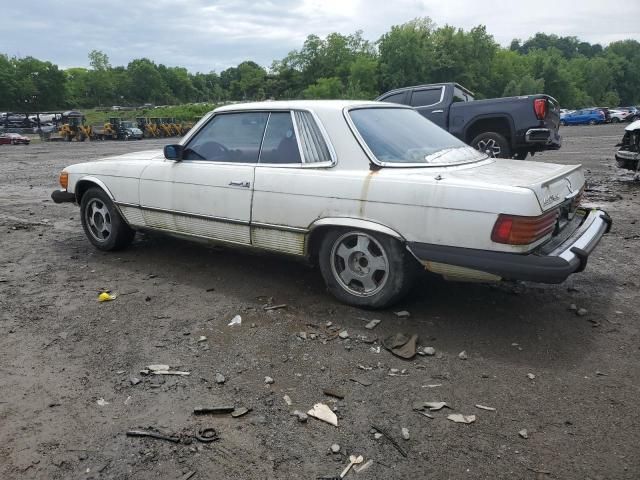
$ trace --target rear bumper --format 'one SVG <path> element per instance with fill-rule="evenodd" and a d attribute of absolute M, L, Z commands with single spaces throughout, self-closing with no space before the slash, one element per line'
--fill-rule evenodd
<path fill-rule="evenodd" d="M 52 200 L 56 203 L 63 203 L 70 202 L 72 203 L 76 201 L 75 194 L 68 192 L 65 190 L 54 190 L 51 195 Z"/>
<path fill-rule="evenodd" d="M 539 149 L 559 149 L 562 144 L 562 138 L 558 131 L 547 128 L 531 128 L 526 131 L 525 136 L 525 143 L 536 146 Z"/>
<path fill-rule="evenodd" d="M 584 270 L 589 256 L 601 239 L 610 229 L 612 222 L 608 214 L 600 210 L 591 210 L 585 217 L 581 225 L 561 244 L 545 255 L 535 251 L 529 254 L 518 254 L 418 243 L 409 243 L 408 248 L 422 263 L 435 262 L 488 273 L 509 280 L 522 280 L 543 283 L 561 283 L 571 274 Z"/>

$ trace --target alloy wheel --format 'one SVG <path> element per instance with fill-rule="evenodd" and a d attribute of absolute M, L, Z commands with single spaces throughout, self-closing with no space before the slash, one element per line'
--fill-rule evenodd
<path fill-rule="evenodd" d="M 85 217 L 89 232 L 98 242 L 104 242 L 108 240 L 112 230 L 111 215 L 105 204 L 99 199 L 93 198 L 95 199 L 90 200 L 85 209 Z"/>
<path fill-rule="evenodd" d="M 331 252 L 331 270 L 334 277 L 339 283 L 341 287 L 353 295 L 365 297 L 374 295 L 383 289 L 389 276 L 389 260 L 383 247 L 376 239 L 364 232 L 351 232 L 343 235 L 334 242 Z"/>

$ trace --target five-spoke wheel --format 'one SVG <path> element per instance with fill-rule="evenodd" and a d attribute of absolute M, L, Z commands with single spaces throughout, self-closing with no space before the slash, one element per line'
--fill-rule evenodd
<path fill-rule="evenodd" d="M 89 189 L 82 195 L 81 206 L 81 217 L 83 228 L 87 237 L 94 246 L 101 250 L 107 251 L 120 249 L 128 245 L 133 239 L 135 235 L 135 231 L 129 227 L 119 214 L 109 196 L 100 188 L 94 187 Z"/>

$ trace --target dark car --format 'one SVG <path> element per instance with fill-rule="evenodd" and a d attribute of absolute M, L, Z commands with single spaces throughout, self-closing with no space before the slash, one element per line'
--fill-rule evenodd
<path fill-rule="evenodd" d="M 412 106 L 422 115 L 469 145 L 494 157 L 523 159 L 530 153 L 547 150 L 559 149 L 561 145 L 561 137 L 558 132 L 560 117 L 558 102 L 550 96 L 542 94 L 481 100 L 475 100 L 473 93 L 455 82 L 407 87 L 389 91 L 375 100 L 403 104 Z"/>
<path fill-rule="evenodd" d="M 561 120 L 561 125 L 592 125 L 604 123 L 606 122 L 606 117 L 602 109 L 596 108 L 588 108 L 574 111 L 563 116 Z"/>
<path fill-rule="evenodd" d="M 0 145 L 5 144 L 17 145 L 20 144 L 27 145 L 31 142 L 29 138 L 16 133 L 5 133 L 0 135 Z"/>

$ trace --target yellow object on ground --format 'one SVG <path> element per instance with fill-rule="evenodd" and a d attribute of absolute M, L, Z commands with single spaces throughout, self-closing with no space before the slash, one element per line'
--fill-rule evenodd
<path fill-rule="evenodd" d="M 116 296 L 107 292 L 102 292 L 98 297 L 98 301 L 101 302 L 110 301 L 115 300 Z"/>

